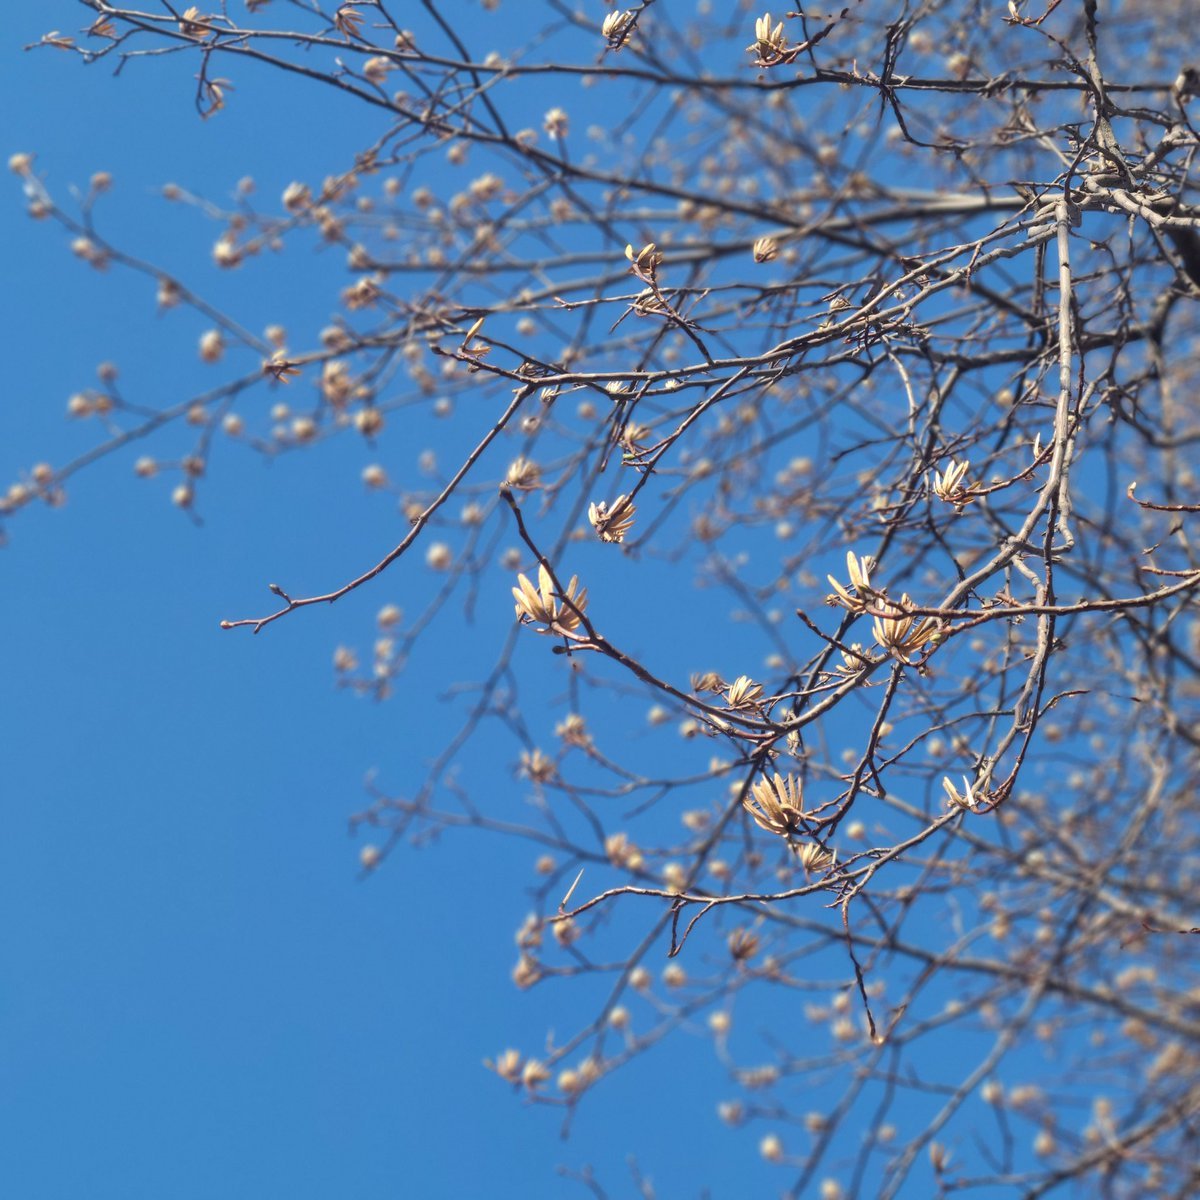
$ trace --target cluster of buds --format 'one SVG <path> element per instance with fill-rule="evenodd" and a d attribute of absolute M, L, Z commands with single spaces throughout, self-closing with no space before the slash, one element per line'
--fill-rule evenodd
<path fill-rule="evenodd" d="M 767 12 L 755 21 L 755 42 L 747 50 L 755 55 L 755 65 L 766 68 L 777 65 L 789 63 L 794 60 L 799 52 L 799 47 L 791 48 L 784 32 L 784 25 L 781 21 L 772 26 L 771 14 Z"/>
<path fill-rule="evenodd" d="M 506 474 L 506 484 L 511 488 L 522 490 L 532 490 L 539 486 L 541 473 L 540 468 L 536 462 L 519 455 L 510 465 Z"/>
<path fill-rule="evenodd" d="M 585 749 L 591 747 L 592 739 L 587 730 L 585 719 L 579 713 L 569 713 L 555 728 L 556 735 L 567 745 Z"/>
<path fill-rule="evenodd" d="M 655 243 L 651 242 L 647 244 L 635 253 L 632 244 L 627 244 L 625 251 L 625 256 L 631 264 L 631 272 L 645 282 L 652 285 L 656 282 L 658 269 L 663 261 L 663 255 L 657 248 Z"/>
<path fill-rule="evenodd" d="M 610 862 L 616 867 L 632 871 L 639 871 L 644 865 L 644 857 L 641 850 L 629 840 L 627 835 L 621 831 L 608 836 L 605 841 L 605 852 Z"/>
<path fill-rule="evenodd" d="M 846 557 L 848 575 L 853 592 L 845 587 L 831 575 L 826 576 L 835 593 L 828 598 L 828 603 L 840 606 L 855 614 L 866 612 L 872 601 L 879 593 L 871 587 L 869 572 L 874 563 L 867 557 L 860 559 L 852 552 L 848 551 Z"/>
<path fill-rule="evenodd" d="M 763 686 L 755 682 L 748 676 L 742 674 L 728 687 L 727 700 L 729 707 L 736 709 L 753 707 L 761 700 L 763 693 Z"/>
<path fill-rule="evenodd" d="M 911 600 L 906 592 L 897 607 L 892 601 L 880 600 L 875 603 L 881 612 L 873 619 L 873 633 L 876 641 L 895 658 L 907 665 L 912 665 L 914 655 L 928 645 L 935 645 L 940 640 L 941 632 L 938 622 L 931 618 L 918 621 L 916 617 L 899 611 L 911 607 Z"/>
<path fill-rule="evenodd" d="M 567 136 L 569 128 L 569 118 L 567 112 L 560 107 L 554 107 L 546 112 L 543 123 L 543 127 L 548 135 L 553 139 L 560 140 Z"/>
<path fill-rule="evenodd" d="M 517 618 L 523 623 L 532 623 L 544 626 L 539 632 L 558 634 L 571 634 L 579 629 L 586 606 L 587 591 L 579 588 L 577 577 L 572 576 L 565 591 L 561 596 L 555 592 L 554 581 L 545 565 L 538 564 L 538 585 L 536 589 L 524 574 L 518 574 L 518 586 L 512 588 Z"/>
<path fill-rule="evenodd" d="M 521 772 L 532 781 L 538 783 L 544 783 L 552 779 L 556 772 L 555 762 L 539 748 L 535 748 L 529 751 L 523 751 L 521 755 Z"/>
<path fill-rule="evenodd" d="M 609 543 L 622 543 L 632 527 L 636 511 L 634 503 L 623 493 L 609 506 L 604 501 L 590 504 L 588 514 L 589 521 L 602 542 Z"/>
<path fill-rule="evenodd" d="M 715 693 L 724 692 L 728 686 L 718 673 L 711 671 L 693 674 L 690 681 L 693 692 L 700 693 L 706 692 Z"/>
<path fill-rule="evenodd" d="M 873 565 L 869 558 L 860 559 L 852 552 L 847 552 L 846 558 L 850 587 L 845 587 L 830 574 L 827 578 L 835 592 L 828 597 L 828 603 L 839 606 L 856 615 L 868 613 L 873 616 L 873 634 L 876 642 L 895 658 L 907 665 L 913 665 L 913 656 L 926 647 L 936 645 L 942 635 L 940 623 L 931 618 L 920 620 L 906 611 L 912 607 L 912 600 L 906 592 L 899 602 L 888 600 L 885 589 L 872 586 L 869 573 Z M 864 663 L 855 656 L 848 656 L 843 653 L 844 673 L 857 673 Z"/>
<path fill-rule="evenodd" d="M 752 247 L 754 261 L 761 264 L 772 261 L 778 256 L 779 248 L 777 240 L 770 236 L 764 236 L 755 240 Z"/>
<path fill-rule="evenodd" d="M 853 642 L 846 650 L 840 650 L 841 662 L 836 669 L 840 674 L 852 676 L 858 675 L 864 666 L 876 661 L 871 653 L 863 648 L 859 642 Z"/>
<path fill-rule="evenodd" d="M 618 10 L 610 13 L 605 17 L 600 30 L 608 43 L 609 50 L 619 51 L 625 44 L 633 30 L 634 24 L 634 13 L 628 10 L 622 11 Z"/>
<path fill-rule="evenodd" d="M 343 3 L 337 10 L 334 16 L 334 25 L 337 30 L 349 39 L 356 39 L 361 38 L 361 28 L 363 17 L 351 3 Z"/>
<path fill-rule="evenodd" d="M 970 484 L 964 485 L 964 480 L 971 463 L 965 459 L 960 462 L 952 460 L 943 472 L 933 474 L 932 490 L 934 495 L 945 502 L 953 504 L 956 509 L 960 510 L 975 498 L 975 486 Z"/>
<path fill-rule="evenodd" d="M 792 775 L 784 777 L 776 774 L 773 779 L 762 778 L 754 783 L 741 803 L 746 811 L 760 827 L 769 832 L 790 839 L 802 830 L 804 820 L 802 783 Z"/>
<path fill-rule="evenodd" d="M 494 1060 L 484 1060 L 485 1067 L 495 1072 L 499 1077 L 512 1084 L 524 1086 L 528 1090 L 532 1091 L 550 1079 L 550 1071 L 537 1059 L 522 1060 L 521 1054 L 513 1049 L 507 1049 Z"/>
<path fill-rule="evenodd" d="M 197 40 L 203 40 L 213 35 L 214 31 L 208 23 L 213 20 L 212 16 L 203 15 L 197 6 L 190 6 L 183 14 L 179 22 L 179 31 L 183 36 Z"/>
<path fill-rule="evenodd" d="M 806 842 L 798 848 L 797 853 L 800 865 L 806 875 L 810 875 L 824 872 L 834 865 L 835 857 L 831 852 L 814 842 Z"/>
<path fill-rule="evenodd" d="M 943 778 L 942 783 L 943 790 L 946 794 L 946 804 L 948 808 L 959 808 L 967 811 L 976 812 L 981 810 L 987 804 L 988 798 L 985 793 L 976 789 L 967 778 L 962 776 L 963 790 L 959 791 L 949 778 Z"/>
<path fill-rule="evenodd" d="M 631 310 L 636 317 L 649 317 L 659 315 L 669 311 L 669 307 L 663 297 L 652 288 L 646 288 L 635 298 L 631 306 Z"/>

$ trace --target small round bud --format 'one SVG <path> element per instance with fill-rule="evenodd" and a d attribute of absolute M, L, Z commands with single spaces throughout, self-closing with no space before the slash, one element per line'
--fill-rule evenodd
<path fill-rule="evenodd" d="M 218 267 L 229 269 L 240 265 L 243 255 L 242 251 L 230 237 L 221 237 L 214 243 L 212 253 L 213 259 Z"/>
<path fill-rule="evenodd" d="M 776 1134 L 768 1134 L 761 1139 L 759 1146 L 759 1152 L 763 1159 L 771 1163 L 779 1163 L 783 1161 L 784 1155 L 784 1148 L 781 1140 Z"/>
<path fill-rule="evenodd" d="M 376 846 L 368 844 L 360 848 L 359 857 L 360 864 L 364 870 L 371 870 L 378 866 L 381 859 L 381 852 Z"/>
<path fill-rule="evenodd" d="M 204 363 L 214 363 L 220 360 L 224 353 L 225 345 L 222 334 L 217 330 L 209 330 L 202 335 L 199 342 L 199 356 Z"/>
<path fill-rule="evenodd" d="M 354 419 L 355 426 L 364 436 L 371 437 L 380 432 L 384 425 L 384 418 L 378 409 L 372 407 L 363 409 L 356 413 Z"/>

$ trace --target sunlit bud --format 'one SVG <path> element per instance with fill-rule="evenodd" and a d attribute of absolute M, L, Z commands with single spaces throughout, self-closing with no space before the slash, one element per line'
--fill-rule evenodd
<path fill-rule="evenodd" d="M 384 418 L 382 413 L 374 407 L 360 409 L 354 416 L 354 423 L 359 432 L 368 437 L 373 436 L 381 431 L 384 425 Z"/>
<path fill-rule="evenodd" d="M 74 239 L 71 244 L 71 251 L 82 260 L 99 269 L 107 265 L 107 255 L 89 238 L 81 236 Z"/>
<path fill-rule="evenodd" d="M 432 570 L 445 570 L 451 565 L 453 558 L 451 548 L 444 543 L 436 542 L 429 546 L 426 555 L 426 563 Z"/>
<path fill-rule="evenodd" d="M 784 1151 L 781 1139 L 776 1134 L 768 1134 L 762 1138 L 759 1144 L 759 1153 L 766 1162 L 776 1163 L 782 1162 L 784 1158 Z"/>
<path fill-rule="evenodd" d="M 768 236 L 757 238 L 753 245 L 753 255 L 755 263 L 763 263 L 772 261 L 778 256 L 779 247 L 775 238 Z"/>
<path fill-rule="evenodd" d="M 662 972 L 662 979 L 665 986 L 672 988 L 682 987 L 687 981 L 686 973 L 683 967 L 676 963 L 669 963 Z"/>
<path fill-rule="evenodd" d="M 8 160 L 8 167 L 11 172 L 21 176 L 27 175 L 31 172 L 34 159 L 34 155 L 26 152 L 19 152 L 11 155 Z"/>
<path fill-rule="evenodd" d="M 214 363 L 220 360 L 224 353 L 225 345 L 222 334 L 217 330 L 208 330 L 201 336 L 199 344 L 199 353 L 201 360 L 207 363 Z"/>
<path fill-rule="evenodd" d="M 720 1120 L 726 1124 L 733 1126 L 740 1125 L 744 1118 L 744 1110 L 742 1104 L 737 1101 L 729 1101 L 718 1104 L 717 1112 Z"/>
<path fill-rule="evenodd" d="M 520 989 L 525 990 L 535 985 L 542 977 L 540 965 L 537 960 L 528 955 L 522 954 L 512 973 L 513 982 Z"/>
<path fill-rule="evenodd" d="M 947 57 L 945 65 L 949 74 L 959 79 L 965 79 L 971 72 L 971 59 L 966 53 L 956 52 Z"/>
<path fill-rule="evenodd" d="M 282 202 L 285 208 L 292 213 L 300 211 L 311 203 L 311 191 L 307 185 L 299 182 L 292 182 L 284 190 L 282 197 Z"/>
<path fill-rule="evenodd" d="M 190 484 L 183 483 L 176 486 L 172 493 L 172 503 L 178 507 L 183 508 L 187 508 L 192 505 L 194 498 L 194 491 Z"/>
<path fill-rule="evenodd" d="M 394 626 L 400 622 L 402 618 L 402 611 L 396 604 L 388 604 L 379 610 L 376 620 L 379 626 L 386 629 Z"/>
<path fill-rule="evenodd" d="M 538 1060 L 530 1059 L 525 1064 L 521 1073 L 521 1082 L 523 1086 L 532 1091 L 550 1078 L 550 1071 Z"/>
<path fill-rule="evenodd" d="M 379 863 L 381 859 L 381 852 L 376 846 L 368 844 L 363 846 L 360 850 L 359 855 L 360 864 L 364 870 L 369 870 L 374 869 Z"/>

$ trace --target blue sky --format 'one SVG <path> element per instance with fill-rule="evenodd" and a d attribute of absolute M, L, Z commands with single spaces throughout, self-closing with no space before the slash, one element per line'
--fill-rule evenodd
<path fill-rule="evenodd" d="M 399 570 L 363 594 L 255 637 L 220 634 L 218 619 L 259 611 L 270 578 L 308 589 L 342 581 L 393 543 L 400 523 L 392 506 L 364 496 L 356 478 L 367 458 L 361 444 L 339 443 L 267 465 L 236 449 L 215 462 L 198 529 L 168 503 L 168 483 L 134 479 L 130 451 L 77 476 L 64 509 L 22 513 L 0 558 L 6 831 L 0 855 L 4 956 L 0 1177 L 5 1195 L 30 1200 L 244 1197 L 584 1195 L 555 1170 L 591 1162 L 619 1195 L 631 1151 L 665 1195 L 748 1196 L 778 1177 L 758 1161 L 754 1141 L 720 1127 L 714 1109 L 723 1078 L 706 1037 L 681 1038 L 647 1057 L 594 1096 L 563 1143 L 557 1112 L 528 1109 L 480 1064 L 510 1044 L 537 1049 L 562 997 L 512 988 L 513 931 L 528 907 L 529 851 L 468 835 L 401 855 L 364 883 L 346 818 L 363 804 L 365 771 L 402 772 L 420 734 L 420 693 L 378 707 L 335 691 L 329 660 L 337 643 L 367 643 L 375 610 L 404 591 Z M 190 71 L 178 60 L 141 62 L 119 79 L 61 53 L 20 49 L 52 27 L 73 33 L 84 11 L 66 0 L 51 0 L 10 13 L 0 54 L 6 154 L 30 149 L 56 196 L 105 169 L 116 181 L 102 216 L 115 241 L 158 261 L 181 266 L 204 256 L 213 227 L 157 199 L 166 180 L 224 195 L 248 172 L 273 196 L 297 174 L 313 179 L 346 163 L 336 124 L 351 110 L 322 90 L 246 76 L 221 119 L 202 123 L 192 109 Z M 4 327 L 9 371 L 0 412 L 0 468 L 8 482 L 40 459 L 58 463 L 92 444 L 96 431 L 64 420 L 66 397 L 93 383 L 97 363 L 115 360 L 129 393 L 184 398 L 208 379 L 194 363 L 195 326 L 156 318 L 146 283 L 114 271 L 99 276 L 71 257 L 63 231 L 25 218 L 17 181 L 9 176 L 0 222 L 6 268 Z M 218 299 L 261 327 L 295 285 L 286 257 L 277 269 L 208 279 Z M 289 306 L 289 326 L 325 320 L 325 303 Z M 520 805 L 506 762 L 496 772 Z"/>

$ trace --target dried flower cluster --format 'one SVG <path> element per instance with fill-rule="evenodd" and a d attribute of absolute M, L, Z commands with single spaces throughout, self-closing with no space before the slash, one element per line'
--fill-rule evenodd
<path fill-rule="evenodd" d="M 540 624 L 545 627 L 539 632 L 558 634 L 574 634 L 580 629 L 587 602 L 587 589 L 579 589 L 577 577 L 572 576 L 564 593 L 558 593 L 549 571 L 543 563 L 538 566 L 538 585 L 536 589 L 524 574 L 518 574 L 518 586 L 511 589 L 516 603 L 516 615 L 522 623 Z"/>

